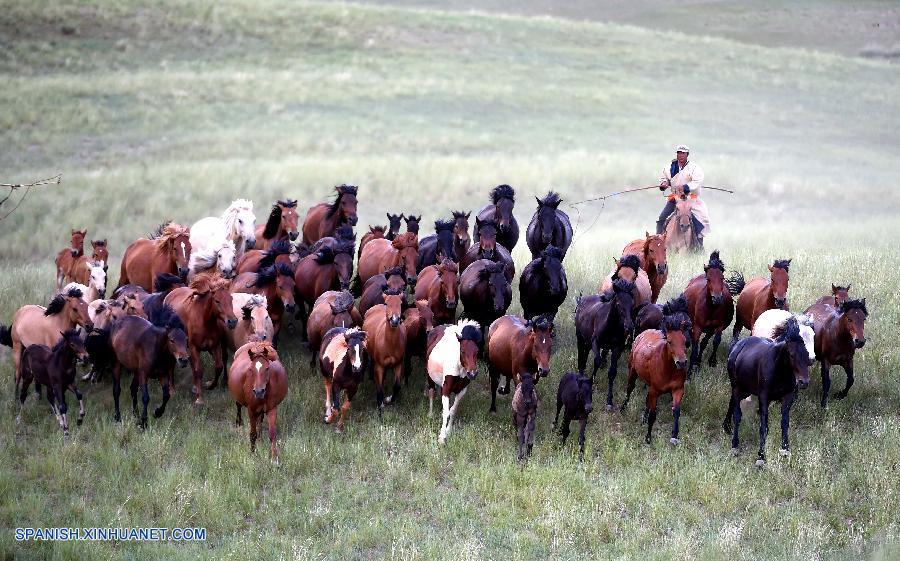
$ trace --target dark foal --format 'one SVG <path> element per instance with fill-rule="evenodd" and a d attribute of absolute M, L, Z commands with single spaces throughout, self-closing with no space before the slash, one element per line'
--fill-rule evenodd
<path fill-rule="evenodd" d="M 538 400 L 534 384 L 534 378 L 530 372 L 522 372 L 520 376 L 520 380 L 512 400 L 513 422 L 517 428 L 518 440 L 518 460 L 522 460 L 532 452 Z"/>
<path fill-rule="evenodd" d="M 553 425 L 557 427 L 560 411 L 564 410 L 563 423 L 561 430 L 562 442 L 564 446 L 570 431 L 570 424 L 572 420 L 580 420 L 579 440 L 580 452 L 580 461 L 584 459 L 585 436 L 588 417 L 593 408 L 592 402 L 593 392 L 591 379 L 577 372 L 568 372 L 561 379 L 558 387 L 556 403 L 556 413 Z"/>

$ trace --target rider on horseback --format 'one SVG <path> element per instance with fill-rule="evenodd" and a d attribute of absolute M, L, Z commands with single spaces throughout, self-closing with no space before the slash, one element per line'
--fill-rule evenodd
<path fill-rule="evenodd" d="M 702 247 L 703 237 L 709 230 L 709 222 L 705 203 L 699 198 L 704 175 L 702 170 L 696 163 L 688 161 L 690 149 L 685 145 L 678 145 L 676 149 L 676 158 L 672 160 L 670 166 L 663 169 L 659 188 L 662 192 L 668 188 L 672 191 L 668 196 L 668 200 L 659 217 L 656 230 L 657 234 L 663 234 L 668 217 L 675 211 L 676 197 L 688 197 L 695 203 L 691 217 L 697 242 Z"/>

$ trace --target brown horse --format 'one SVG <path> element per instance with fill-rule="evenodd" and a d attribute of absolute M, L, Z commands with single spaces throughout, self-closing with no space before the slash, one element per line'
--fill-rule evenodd
<path fill-rule="evenodd" d="M 854 373 L 853 360 L 856 350 L 862 348 L 866 342 L 865 331 L 865 321 L 868 315 L 865 299 L 857 300 L 846 300 L 837 308 L 824 304 L 817 303 L 809 307 L 804 313 L 813 318 L 815 335 L 814 346 L 816 358 L 821 362 L 822 390 L 821 407 L 826 407 L 831 384 L 830 369 L 832 365 L 841 365 L 845 371 L 847 376 L 845 388 L 834 395 L 835 400 L 845 398 L 854 382 Z"/>
<path fill-rule="evenodd" d="M 369 225 L 369 230 L 361 239 L 357 254 L 357 259 L 361 256 L 363 248 L 368 242 L 374 239 L 379 239 L 384 238 L 387 227 L 385 226 L 373 226 Z"/>
<path fill-rule="evenodd" d="M 399 399 L 401 384 L 403 380 L 404 357 L 406 350 L 407 335 L 405 326 L 402 321 L 402 295 L 396 291 L 390 290 L 385 293 L 385 304 L 378 305 L 368 310 L 363 321 L 363 329 L 367 334 L 367 345 L 373 368 L 376 387 L 376 402 L 380 416 L 385 405 Z M 384 396 L 384 377 L 387 369 L 394 369 L 394 379 L 393 396 Z"/>
<path fill-rule="evenodd" d="M 279 200 L 273 205 L 266 223 L 256 226 L 255 233 L 256 242 L 255 249 L 266 250 L 276 241 L 287 237 L 292 241 L 296 240 L 299 234 L 297 227 L 298 219 L 297 208 L 297 200 L 288 199 Z"/>
<path fill-rule="evenodd" d="M 417 280 L 415 288 L 415 300 L 427 300 L 434 316 L 434 321 L 439 324 L 446 324 L 455 323 L 459 284 L 458 274 L 459 268 L 451 259 L 446 258 L 438 265 L 432 265 L 423 269 Z"/>
<path fill-rule="evenodd" d="M 637 255 L 640 262 L 640 266 L 647 274 L 651 289 L 651 302 L 656 304 L 661 290 L 664 285 L 668 276 L 666 245 L 666 235 L 651 235 L 645 231 L 645 238 L 632 241 L 623 249 L 622 257 L 630 254 Z"/>
<path fill-rule="evenodd" d="M 159 273 L 176 274 L 182 278 L 187 276 L 191 249 L 189 238 L 190 232 L 188 228 L 168 222 L 161 225 L 150 239 L 140 238 L 128 246 L 122 260 L 118 287 L 133 284 L 141 286 L 148 292 L 153 291 L 153 281 Z"/>
<path fill-rule="evenodd" d="M 358 265 L 359 269 L 358 274 L 362 285 L 371 277 L 399 265 L 403 267 L 406 274 L 406 280 L 409 285 L 414 285 L 417 277 L 416 266 L 418 255 L 418 239 L 416 234 L 408 232 L 396 236 L 392 242 L 386 239 L 376 239 L 369 242 L 361 254 Z"/>
<path fill-rule="evenodd" d="M 691 340 L 692 346 L 690 362 L 691 370 L 699 370 L 704 350 L 711 336 L 713 337 L 713 348 L 708 363 L 711 368 L 717 365 L 717 352 L 721 339 L 722 331 L 730 325 L 734 315 L 734 306 L 732 298 L 732 287 L 726 284 L 724 277 L 725 265 L 720 258 L 718 250 L 711 252 L 708 264 L 704 265 L 704 274 L 692 278 L 684 292 L 684 296 L 688 303 L 688 312 L 691 322 L 692 333 Z M 705 335 L 702 342 L 699 341 L 701 333 Z"/>
<path fill-rule="evenodd" d="M 635 309 L 640 308 L 645 303 L 651 302 L 652 294 L 652 287 L 647 274 L 640 266 L 640 259 L 637 255 L 632 254 L 623 256 L 618 260 L 614 258 L 615 269 L 608 275 L 603 280 L 600 286 L 599 293 L 604 293 L 611 289 L 615 280 L 619 278 L 634 284 L 633 295 Z"/>
<path fill-rule="evenodd" d="M 263 295 L 266 299 L 268 313 L 274 326 L 274 333 L 273 344 L 277 344 L 277 339 L 280 332 L 282 320 L 285 314 L 292 314 L 296 311 L 294 273 L 289 266 L 282 264 L 277 264 L 261 268 L 255 273 L 242 273 L 231 282 L 230 292 L 235 293 L 240 292 Z"/>
<path fill-rule="evenodd" d="M 479 232 L 479 241 L 468 249 L 459 262 L 460 271 L 464 271 L 470 265 L 479 259 L 487 259 L 494 262 L 502 262 L 504 266 L 504 273 L 508 282 L 512 283 L 515 276 L 515 266 L 509 250 L 497 242 L 497 230 L 496 223 L 492 220 L 476 221 L 476 226 Z"/>
<path fill-rule="evenodd" d="M 788 273 L 791 259 L 786 260 L 776 260 L 773 265 L 768 267 L 770 274 L 770 278 L 760 277 L 755 278 L 745 284 L 740 292 L 736 307 L 736 319 L 733 331 L 733 341 L 737 341 L 744 326 L 751 331 L 756 319 L 765 311 L 769 309 L 789 310 L 787 295 L 789 277 Z"/>
<path fill-rule="evenodd" d="M 837 308 L 846 301 L 850 299 L 849 295 L 850 283 L 845 287 L 832 284 L 831 287 L 832 294 L 823 296 L 816 301 L 815 305 L 828 305 Z"/>
<path fill-rule="evenodd" d="M 234 330 L 228 330 L 226 334 L 227 348 L 223 350 L 223 361 L 227 358 L 227 352 L 232 354 L 238 348 L 246 343 L 253 341 L 272 341 L 275 333 L 275 327 L 268 313 L 268 306 L 266 297 L 262 295 L 238 292 L 232 293 L 233 309 L 235 315 L 239 317 L 238 322 Z"/>
<path fill-rule="evenodd" d="M 506 315 L 494 321 L 490 326 L 488 334 L 487 353 L 491 386 L 491 405 L 489 411 L 496 412 L 496 396 L 501 375 L 506 376 L 506 386 L 499 391 L 503 396 L 510 392 L 510 379 L 514 379 L 518 385 L 522 372 L 533 372 L 535 385 L 541 378 L 549 376 L 550 370 L 550 363 L 555 335 L 554 325 L 547 316 L 538 316 L 533 320 L 527 320 L 511 315 Z"/>
<path fill-rule="evenodd" d="M 295 248 L 286 237 L 273 242 L 266 250 L 253 249 L 247 251 L 236 261 L 234 270 L 236 275 L 247 272 L 255 272 L 264 267 L 268 267 L 280 263 L 293 268 L 294 264 Z"/>
<path fill-rule="evenodd" d="M 336 427 L 336 432 L 342 432 L 352 401 L 363 378 L 366 348 L 366 333 L 358 328 L 335 327 L 329 330 L 324 336 L 318 360 L 324 381 L 325 391 L 325 423 L 332 424 L 340 411 L 340 418 Z M 343 391 L 346 396 L 342 405 L 340 398 Z"/>
<path fill-rule="evenodd" d="M 457 211 L 452 212 L 454 223 L 453 233 L 454 235 L 453 243 L 455 256 L 454 261 L 459 262 L 467 252 L 472 243 L 469 233 L 469 219 L 471 212 Z"/>
<path fill-rule="evenodd" d="M 345 328 L 358 327 L 362 325 L 362 314 L 354 307 L 355 301 L 350 291 L 328 291 L 322 294 L 315 302 L 307 322 L 307 331 L 308 345 L 312 354 L 310 367 L 314 367 L 325 334 L 334 327 L 341 327 Z"/>
<path fill-rule="evenodd" d="M 108 268 L 109 258 L 107 239 L 100 240 L 91 240 L 92 252 L 91 260 L 97 262 L 102 262 L 104 270 L 106 272 Z"/>
<path fill-rule="evenodd" d="M 401 265 L 390 269 L 380 274 L 370 277 L 364 285 L 358 305 L 359 313 L 364 316 L 368 309 L 376 305 L 384 303 L 383 292 L 387 289 L 392 289 L 404 292 L 407 287 L 405 277 L 405 273 Z"/>
<path fill-rule="evenodd" d="M 357 223 L 357 200 L 358 186 L 342 184 L 334 187 L 337 194 L 333 203 L 320 203 L 310 208 L 307 213 L 303 225 L 303 243 L 310 245 L 324 237 L 333 235 L 337 228 L 346 224 L 354 227 Z"/>
<path fill-rule="evenodd" d="M 321 295 L 330 290 L 346 290 L 349 286 L 353 270 L 353 242 L 348 241 L 338 243 L 336 249 L 326 246 L 300 260 L 295 267 L 295 281 L 298 309 L 299 315 L 304 326 L 301 332 L 305 338 L 306 332 L 305 323 L 310 309 Z"/>
<path fill-rule="evenodd" d="M 70 246 L 59 251 L 55 260 L 56 268 L 57 290 L 61 290 L 66 281 L 64 280 L 66 275 L 70 269 L 74 260 L 84 254 L 84 240 L 86 236 L 87 230 L 71 230 Z"/>
<path fill-rule="evenodd" d="M 288 389 L 288 379 L 284 368 L 274 347 L 269 342 L 250 342 L 240 347 L 236 352 L 228 377 L 228 386 L 236 405 L 236 425 L 242 425 L 241 408 L 247 406 L 250 423 L 250 452 L 255 452 L 258 433 L 257 426 L 263 415 L 267 415 L 272 461 L 278 463 L 278 454 L 276 442 L 277 431 L 276 426 L 278 405 L 284 400 Z"/>
<path fill-rule="evenodd" d="M 685 251 L 696 251 L 702 249 L 702 247 L 695 236 L 693 223 L 691 218 L 694 199 L 688 198 L 675 198 L 676 206 L 673 214 L 666 223 L 665 236 L 668 247 L 678 253 Z"/>
<path fill-rule="evenodd" d="M 434 327 L 434 315 L 427 300 L 417 300 L 413 306 L 404 310 L 402 318 L 407 334 L 407 347 L 404 359 L 405 361 L 404 372 L 411 373 L 411 357 L 416 356 L 424 359 L 427 349 L 427 337 Z M 409 376 L 404 380 L 408 382 Z"/>
<path fill-rule="evenodd" d="M 206 273 L 197 275 L 188 287 L 175 288 L 166 296 L 164 303 L 172 307 L 186 325 L 193 377 L 193 392 L 196 396 L 195 405 L 203 405 L 202 392 L 203 368 L 200 359 L 200 353 L 207 350 L 212 356 L 215 363 L 215 378 L 205 388 L 212 389 L 217 386 L 220 375 L 224 373 L 224 366 L 221 350 L 221 346 L 225 338 L 225 331 L 234 329 L 237 323 L 237 318 L 233 310 L 233 301 L 229 288 L 230 282 L 217 274 Z"/>
<path fill-rule="evenodd" d="M 667 393 L 672 395 L 672 408 L 674 420 L 670 444 L 678 445 L 680 410 L 688 368 L 687 348 L 689 339 L 688 333 L 691 328 L 690 322 L 674 316 L 667 316 L 663 322 L 661 330 L 651 329 L 644 331 L 634 340 L 629 365 L 629 374 L 626 391 L 626 397 L 621 407 L 624 412 L 639 376 L 647 384 L 648 390 L 645 411 L 645 415 L 648 427 L 645 442 L 650 445 L 652 429 L 657 417 L 657 402 L 659 395 Z"/>

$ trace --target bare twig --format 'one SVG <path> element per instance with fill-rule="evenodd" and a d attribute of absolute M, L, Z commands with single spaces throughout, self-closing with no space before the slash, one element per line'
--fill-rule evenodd
<path fill-rule="evenodd" d="M 0 221 L 4 220 L 18 208 L 28 195 L 33 187 L 52 184 L 61 184 L 61 173 L 53 177 L 36 181 L 28 184 L 0 184 L 0 187 L 5 187 L 9 189 L 9 193 L 0 202 L 1 207 L 12 195 L 14 191 L 21 188 L 25 188 L 25 192 L 12 210 L 0 217 Z"/>

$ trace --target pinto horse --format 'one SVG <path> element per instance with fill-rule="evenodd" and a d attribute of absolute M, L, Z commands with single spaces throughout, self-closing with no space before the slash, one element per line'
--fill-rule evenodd
<path fill-rule="evenodd" d="M 736 306 L 736 318 L 733 330 L 733 341 L 737 341 L 743 328 L 746 328 L 751 331 L 756 319 L 765 311 L 769 309 L 778 309 L 785 310 L 789 309 L 787 294 L 789 278 L 788 272 L 791 259 L 785 260 L 776 260 L 773 265 L 768 267 L 770 274 L 770 278 L 760 277 L 755 278 L 745 284 L 739 294 Z M 742 277 L 734 281 L 739 284 L 743 282 Z"/>
<path fill-rule="evenodd" d="M 380 416 L 385 404 L 389 404 L 399 399 L 401 384 L 403 380 L 404 358 L 407 340 L 406 327 L 402 321 L 402 294 L 396 291 L 390 290 L 385 293 L 385 303 L 373 307 L 367 311 L 363 321 L 363 329 L 367 334 L 368 350 L 373 368 L 376 387 L 376 402 Z M 384 377 L 387 369 L 394 369 L 394 380 L 393 395 L 385 397 L 384 390 Z"/>
<path fill-rule="evenodd" d="M 604 278 L 600 286 L 599 292 L 604 293 L 611 289 L 614 281 L 619 278 L 634 284 L 633 297 L 635 308 L 639 308 L 645 304 L 651 302 L 652 294 L 652 290 L 647 273 L 640 266 L 640 258 L 636 255 L 625 255 L 618 259 L 613 259 L 616 268 Z"/>
<path fill-rule="evenodd" d="M 343 291 L 328 291 L 324 293 L 315 301 L 307 323 L 307 336 L 309 349 L 312 354 L 311 361 L 311 368 L 315 365 L 316 358 L 319 354 L 320 348 L 325 335 L 329 330 L 335 327 L 349 328 L 362 326 L 362 314 L 354 307 L 355 301 L 350 291 Z"/>
<path fill-rule="evenodd" d="M 174 223 L 166 222 L 160 226 L 150 239 L 144 238 L 138 239 L 126 248 L 122 261 L 118 287 L 128 284 L 134 284 L 142 287 L 148 292 L 153 290 L 153 281 L 159 273 L 176 274 L 185 279 L 188 273 L 191 250 L 189 229 Z"/>
<path fill-rule="evenodd" d="M 340 415 L 335 431 L 342 432 L 353 400 L 362 381 L 366 359 L 366 333 L 357 327 L 350 328 L 334 327 L 326 332 L 322 341 L 322 348 L 317 356 L 325 387 L 325 423 L 330 424 Z M 341 404 L 342 391 L 345 397 Z"/>
<path fill-rule="evenodd" d="M 397 236 L 391 241 L 384 239 L 376 239 L 371 241 L 365 246 L 358 263 L 358 273 L 360 281 L 363 285 L 371 277 L 399 265 L 405 270 L 407 282 L 410 286 L 414 285 L 417 277 L 416 264 L 418 257 L 418 239 L 416 234 L 408 232 Z"/>
<path fill-rule="evenodd" d="M 434 321 L 439 324 L 450 323 L 455 323 L 458 300 L 459 286 L 458 266 L 449 258 L 444 258 L 440 264 L 427 267 L 420 273 L 415 288 L 414 296 L 415 300 L 427 300 L 434 316 Z"/>
<path fill-rule="evenodd" d="M 552 245 L 560 250 L 562 256 L 560 259 L 564 258 L 573 238 L 573 231 L 568 215 L 557 208 L 562 201 L 557 193 L 551 191 L 542 199 L 536 198 L 538 206 L 526 230 L 526 242 L 532 254 L 532 259 L 538 259 L 545 248 Z"/>
<path fill-rule="evenodd" d="M 454 230 L 456 226 L 454 220 L 436 220 L 434 224 L 436 233 L 420 239 L 419 243 L 417 263 L 416 267 L 418 272 L 421 272 L 425 267 L 438 264 L 445 259 L 449 259 L 454 261 L 458 261 L 454 247 L 454 241 L 455 237 Z"/>
<path fill-rule="evenodd" d="M 278 453 L 276 441 L 277 433 L 277 407 L 284 399 L 288 390 L 288 378 L 285 370 L 274 347 L 268 342 L 251 342 L 242 346 L 236 351 L 228 377 L 228 387 L 236 405 L 236 425 L 242 425 L 241 408 L 247 406 L 250 423 L 249 437 L 251 453 L 255 452 L 258 434 L 257 425 L 263 415 L 267 416 L 272 462 L 278 463 Z"/>
<path fill-rule="evenodd" d="M 847 300 L 836 309 L 826 304 L 815 304 L 806 310 L 806 314 L 814 317 L 815 343 L 815 353 L 821 364 L 822 382 L 822 390 L 821 407 L 826 407 L 831 384 L 830 369 L 833 364 L 842 366 L 847 376 L 845 388 L 834 395 L 835 400 L 845 398 L 854 382 L 854 373 L 853 360 L 856 350 L 862 348 L 866 342 L 865 331 L 865 321 L 868 315 L 865 298 L 858 300 Z"/>
<path fill-rule="evenodd" d="M 235 294 L 239 292 L 264 295 L 266 299 L 268 314 L 274 326 L 273 344 L 277 344 L 277 339 L 281 329 L 282 318 L 287 314 L 293 314 L 296 310 L 294 273 L 289 266 L 282 264 L 277 264 L 261 268 L 255 273 L 242 273 L 231 282 L 230 292 Z"/>
<path fill-rule="evenodd" d="M 473 235 L 475 241 L 480 242 L 480 223 L 490 220 L 494 221 L 498 228 L 497 241 L 511 253 L 519 239 L 519 226 L 513 213 L 515 194 L 514 190 L 511 186 L 504 184 L 496 187 L 491 191 L 490 196 L 491 203 L 483 208 L 477 213 L 475 229 Z"/>
<path fill-rule="evenodd" d="M 502 396 L 510 392 L 510 380 L 514 379 L 517 385 L 523 372 L 533 373 L 535 385 L 540 379 L 549 376 L 555 330 L 551 319 L 545 316 L 538 316 L 534 321 L 526 320 L 509 314 L 496 320 L 491 324 L 488 332 L 487 355 L 489 366 L 491 389 L 491 401 L 490 412 L 496 413 L 496 396 L 501 375 L 506 377 L 505 387 L 499 390 Z"/>
<path fill-rule="evenodd" d="M 629 366 L 629 373 L 625 399 L 621 407 L 622 412 L 626 408 L 639 376 L 647 385 L 648 391 L 645 409 L 645 417 L 648 425 L 645 442 L 650 445 L 653 426 L 657 417 L 657 402 L 660 394 L 671 393 L 673 402 L 672 407 L 674 421 L 670 442 L 673 446 L 678 444 L 680 412 L 689 362 L 686 349 L 690 346 L 690 321 L 674 316 L 668 316 L 664 318 L 661 330 L 654 329 L 646 330 L 636 337 L 633 343 Z"/>
<path fill-rule="evenodd" d="M 846 301 L 850 299 L 849 292 L 851 285 L 849 284 L 845 287 L 832 284 L 831 287 L 831 295 L 825 295 L 818 299 L 815 304 L 822 304 L 831 306 L 837 308 Z"/>
<path fill-rule="evenodd" d="M 239 275 L 246 272 L 256 272 L 261 268 L 273 266 L 277 263 L 283 264 L 293 268 L 293 262 L 294 248 L 287 238 L 283 238 L 274 242 L 265 250 L 252 249 L 245 252 L 235 263 L 235 275 Z"/>
<path fill-rule="evenodd" d="M 505 274 L 504 264 L 482 259 L 476 261 L 467 267 L 460 276 L 459 295 L 464 307 L 464 317 L 475 320 L 482 326 L 490 326 L 493 321 L 505 314 L 511 303 L 512 297 L 512 290 Z"/>
<path fill-rule="evenodd" d="M 59 251 L 55 260 L 56 268 L 57 290 L 61 289 L 65 281 L 65 278 L 72 266 L 73 261 L 84 254 L 84 240 L 88 230 L 73 230 L 71 232 L 70 246 Z"/>
<path fill-rule="evenodd" d="M 383 292 L 387 289 L 391 289 L 405 292 L 407 287 L 405 273 L 401 265 L 390 269 L 380 274 L 370 277 L 364 285 L 358 305 L 359 313 L 363 315 L 373 306 L 384 303 Z"/>
<path fill-rule="evenodd" d="M 675 211 L 668 219 L 666 223 L 664 237 L 666 238 L 668 247 L 678 253 L 685 251 L 696 251 L 703 248 L 695 234 L 692 218 L 694 199 L 687 197 L 682 197 L 675 200 L 676 204 Z"/>
<path fill-rule="evenodd" d="M 737 286 L 727 284 L 724 278 L 725 264 L 720 258 L 719 251 L 715 250 L 711 254 L 708 262 L 704 267 L 704 274 L 691 279 L 683 292 L 688 304 L 688 312 L 691 322 L 691 338 L 692 348 L 690 362 L 691 372 L 699 369 L 703 353 L 711 336 L 713 339 L 713 346 L 708 365 L 712 368 L 717 365 L 717 352 L 721 339 L 722 331 L 730 325 L 734 315 L 734 306 L 731 294 L 738 292 Z M 705 337 L 700 341 L 701 333 Z"/>
<path fill-rule="evenodd" d="M 444 444 L 450 432 L 460 401 L 467 391 L 469 384 L 477 375 L 477 354 L 482 342 L 482 333 L 476 322 L 469 320 L 460 320 L 456 325 L 441 325 L 433 329 L 428 337 L 427 362 L 427 378 L 429 402 L 429 418 L 432 414 L 435 389 L 440 387 L 442 404 L 442 421 L 438 439 L 439 444 Z M 451 407 L 449 398 L 456 393 L 456 397 Z"/>
<path fill-rule="evenodd" d="M 322 238 L 331 235 L 341 226 L 346 224 L 352 226 L 357 225 L 357 200 L 358 186 L 342 184 L 334 187 L 337 194 L 333 203 L 319 203 L 309 209 L 303 224 L 303 243 L 310 245 Z"/>
<path fill-rule="evenodd" d="M 657 303 L 660 292 L 668 277 L 666 235 L 651 235 L 645 231 L 645 239 L 632 240 L 623 250 L 622 255 L 638 255 L 640 267 L 646 272 L 651 288 L 650 302 Z"/>
<path fill-rule="evenodd" d="M 529 319 L 545 313 L 554 318 L 559 308 L 565 301 L 568 289 L 566 273 L 562 263 L 564 253 L 553 245 L 549 245 L 544 248 L 539 255 L 524 268 L 519 283 L 519 294 L 524 318 Z"/>
<path fill-rule="evenodd" d="M 471 246 L 460 260 L 460 269 L 463 271 L 474 262 L 481 259 L 485 259 L 504 264 L 504 273 L 511 284 L 515 276 L 515 266 L 509 250 L 503 246 L 497 243 L 497 233 L 496 224 L 491 220 L 476 223 L 480 232 L 480 239 L 475 245 Z"/>
<path fill-rule="evenodd" d="M 809 386 L 809 358 L 795 318 L 788 318 L 783 335 L 774 341 L 769 339 L 752 336 L 736 343 L 730 353 L 727 365 L 731 386 L 731 397 L 723 425 L 724 433 L 732 435 L 732 453 L 737 455 L 739 448 L 739 428 L 742 415 L 740 401 L 752 394 L 759 398 L 760 442 L 756 465 L 762 467 L 765 463 L 765 443 L 768 433 L 768 409 L 770 401 L 781 401 L 782 416 L 781 421 L 782 436 L 780 453 L 786 457 L 789 453 L 788 435 L 790 410 L 799 390 Z"/>
<path fill-rule="evenodd" d="M 305 324 L 309 309 L 313 306 L 318 297 L 330 290 L 346 290 L 349 286 L 353 270 L 353 242 L 341 242 L 336 249 L 326 246 L 300 260 L 295 267 L 294 277 L 297 297 L 298 311 L 304 326 L 301 333 L 305 336 L 306 332 Z"/>
<path fill-rule="evenodd" d="M 276 241 L 287 237 L 291 241 L 296 240 L 299 234 L 297 227 L 298 215 L 296 209 L 298 200 L 287 199 L 276 201 L 272 208 L 265 224 L 257 225 L 255 229 L 255 249 L 266 250 Z"/>
<path fill-rule="evenodd" d="M 217 386 L 220 375 L 224 374 L 224 364 L 221 351 L 221 346 L 225 338 L 225 331 L 234 329 L 237 323 L 237 318 L 233 309 L 233 300 L 229 289 L 230 283 L 224 278 L 210 274 L 196 276 L 188 287 L 176 288 L 166 296 L 164 303 L 172 307 L 179 316 L 186 327 L 193 377 L 193 392 L 196 397 L 194 405 L 203 405 L 202 392 L 203 368 L 200 359 L 200 352 L 207 351 L 212 355 L 215 365 L 214 379 L 206 385 L 206 389 L 212 389 Z"/>

